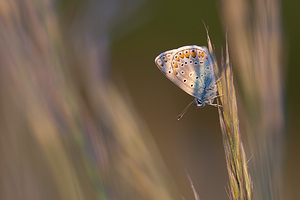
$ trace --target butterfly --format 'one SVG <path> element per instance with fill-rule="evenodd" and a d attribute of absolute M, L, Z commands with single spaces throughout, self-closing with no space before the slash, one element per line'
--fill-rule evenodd
<path fill-rule="evenodd" d="M 217 96 L 217 88 L 212 59 L 207 48 L 203 46 L 189 45 L 191 46 L 184 46 L 177 49 L 170 50 L 162 53 L 155 58 L 155 62 L 160 71 L 169 79 L 179 87 L 187 93 L 195 98 L 177 118 L 179 120 L 183 115 L 189 106 L 194 103 L 195 107 L 204 107 L 206 104 L 214 106 L 218 106 L 212 103 Z"/>

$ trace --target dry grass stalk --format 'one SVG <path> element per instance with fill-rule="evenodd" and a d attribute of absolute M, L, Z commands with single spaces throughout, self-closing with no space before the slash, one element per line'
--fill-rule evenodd
<path fill-rule="evenodd" d="M 223 53 L 222 55 L 221 66 L 221 70 L 219 71 L 217 62 L 211 42 L 207 31 L 208 43 L 208 47 L 210 52 L 213 59 L 215 69 L 216 73 L 219 78 L 217 85 L 220 96 L 221 94 L 220 101 L 222 107 L 218 107 L 221 128 L 223 139 L 223 143 L 224 147 L 228 173 L 229 177 L 229 188 L 228 192 L 230 199 L 235 200 L 248 200 L 252 199 L 252 184 L 250 176 L 248 172 L 246 156 L 241 139 L 239 127 L 239 123 L 237 105 L 235 90 L 233 80 L 233 74 L 231 65 L 229 60 L 229 56 L 228 45 L 226 41 L 226 59 L 224 63 Z"/>

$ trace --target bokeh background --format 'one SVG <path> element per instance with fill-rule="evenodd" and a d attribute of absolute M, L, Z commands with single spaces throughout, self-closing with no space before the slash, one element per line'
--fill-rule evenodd
<path fill-rule="evenodd" d="M 16 1 L 3 0 L 0 4 L 0 98 L 0 128 L 0 199 L 183 199 L 194 199 L 193 192 L 186 174 L 188 172 L 201 199 L 228 199 L 226 191 L 228 182 L 224 153 L 217 109 L 209 106 L 199 109 L 191 107 L 179 122 L 175 118 L 193 98 L 169 81 L 155 66 L 154 59 L 161 52 L 191 44 L 206 46 L 206 33 L 202 20 L 209 28 L 209 33 L 216 50 L 217 59 L 220 57 L 221 47 L 225 45 L 225 35 L 228 28 L 229 51 L 235 46 L 231 31 L 236 31 L 228 21 L 225 1 L 112 0 L 106 1 L 86 0 L 68 1 L 70 0 Z M 263 1 L 261 5 L 255 1 L 232 1 L 230 5 L 234 8 L 244 2 L 253 9 L 263 8 L 276 9 L 276 17 L 278 36 L 276 42 L 280 54 L 273 57 L 265 54 L 278 65 L 280 81 L 274 90 L 279 90 L 282 109 L 282 128 L 280 132 L 282 141 L 278 147 L 281 168 L 275 173 L 280 173 L 280 196 L 271 199 L 299 199 L 300 138 L 298 124 L 300 120 L 298 103 L 300 99 L 298 76 L 300 72 L 297 55 L 300 44 L 300 29 L 297 23 L 300 18 L 298 14 L 299 3 L 295 1 Z M 236 81 L 238 100 L 241 112 L 240 121 L 243 143 L 247 143 L 247 122 L 244 105 L 245 97 L 239 73 L 239 59 L 234 52 L 231 59 Z M 249 9 L 247 15 L 250 23 L 259 12 L 253 12 Z M 250 165 L 254 156 L 246 145 L 246 152 Z M 264 80 L 255 80 L 257 85 L 263 84 Z"/>

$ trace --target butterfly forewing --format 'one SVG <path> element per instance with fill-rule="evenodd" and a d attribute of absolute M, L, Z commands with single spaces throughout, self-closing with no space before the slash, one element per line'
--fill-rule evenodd
<path fill-rule="evenodd" d="M 157 66 L 164 75 L 174 83 L 180 87 L 181 83 L 181 82 L 176 76 L 177 71 L 174 71 L 174 70 L 171 64 L 172 57 L 174 53 L 177 50 L 171 50 L 160 54 L 160 55 L 156 57 L 155 62 Z M 184 90 L 183 87 L 182 89 Z"/>
<path fill-rule="evenodd" d="M 215 89 L 208 92 L 207 91 L 208 88 L 214 88 L 215 78 L 212 61 L 210 56 L 206 47 L 201 47 L 194 45 L 186 46 L 176 49 L 164 52 L 158 56 L 155 60 L 158 67 L 169 79 L 186 92 L 191 95 L 199 99 L 203 100 L 207 100 L 211 96 L 216 96 L 216 92 Z"/>

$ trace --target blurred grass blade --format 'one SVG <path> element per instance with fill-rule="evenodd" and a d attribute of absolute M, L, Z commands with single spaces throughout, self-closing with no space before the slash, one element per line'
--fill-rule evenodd
<path fill-rule="evenodd" d="M 171 200 L 176 194 L 165 166 L 153 139 L 149 131 L 135 110 L 124 90 L 117 89 L 105 72 L 110 68 L 109 63 L 110 33 L 116 19 L 121 19 L 143 1 L 133 0 L 121 7 L 114 1 L 63 1 L 47 0 L 41 1 L 21 0 L 1 0 L 0 5 L 0 78 L 1 82 L 0 87 L 0 155 L 1 159 L 0 172 L 0 199 L 11 200 L 51 200 L 138 199 L 148 200 L 157 199 Z M 57 7 L 62 1 L 66 9 L 60 14 Z M 78 6 L 82 9 L 70 9 Z"/>
<path fill-rule="evenodd" d="M 191 187 L 193 191 L 195 200 L 200 200 L 200 198 L 195 188 L 191 178 L 187 171 L 186 172 L 187 176 L 191 185 Z"/>
<path fill-rule="evenodd" d="M 254 195 L 256 199 L 283 199 L 287 197 L 284 194 L 282 173 L 284 142 L 284 112 L 283 101 L 284 97 L 283 90 L 284 85 L 283 80 L 283 61 L 285 49 L 282 44 L 281 10 L 280 9 L 281 4 L 279 0 L 223 0 L 221 5 L 224 26 L 230 28 L 230 38 L 231 54 L 235 64 L 234 66 L 238 75 L 239 86 L 242 109 L 241 116 L 247 139 L 245 147 L 250 155 L 254 155 L 249 164 L 249 169 L 252 175 Z"/>

